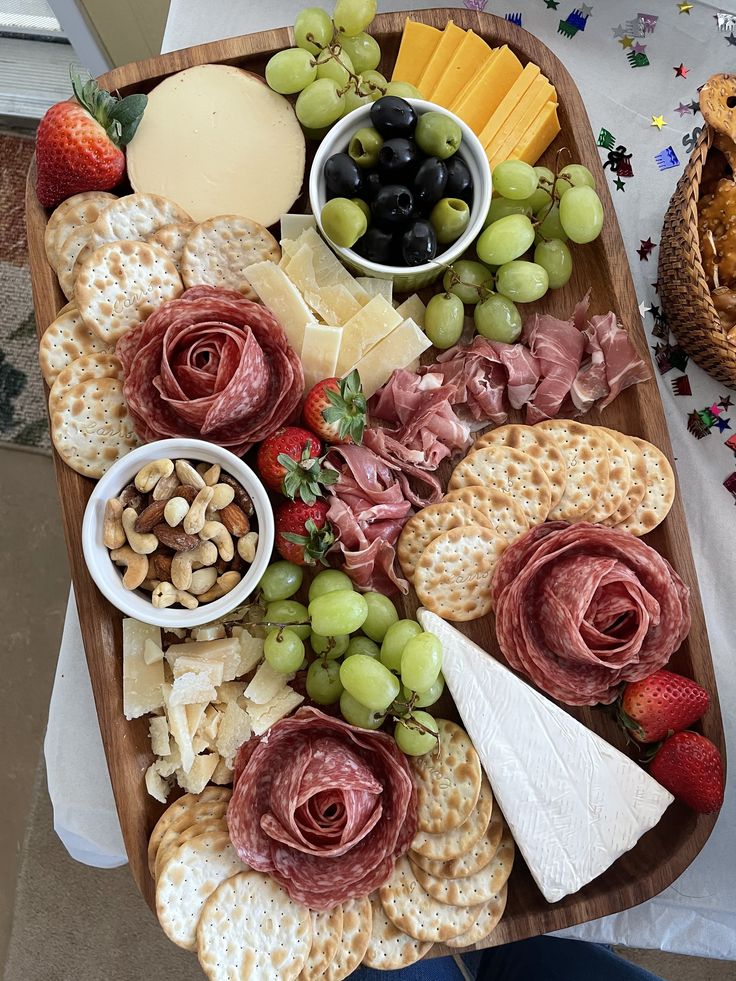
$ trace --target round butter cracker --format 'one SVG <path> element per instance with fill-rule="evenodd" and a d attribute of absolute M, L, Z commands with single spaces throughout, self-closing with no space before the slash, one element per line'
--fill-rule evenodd
<path fill-rule="evenodd" d="M 51 388 L 49 399 L 49 411 L 53 412 L 59 405 L 63 394 L 66 390 L 90 378 L 113 378 L 122 379 L 123 375 L 121 363 L 113 353 L 92 353 L 81 356 L 73 361 L 59 373 Z"/>
<path fill-rule="evenodd" d="M 432 834 L 439 834 L 457 828 L 466 821 L 477 804 L 481 788 L 482 772 L 479 757 L 467 733 L 460 726 L 449 720 L 437 719 L 439 742 L 437 750 L 409 760 L 417 792 L 417 829 Z"/>
<path fill-rule="evenodd" d="M 193 805 L 198 804 L 224 802 L 226 807 L 232 795 L 230 788 L 207 786 L 200 794 L 196 795 L 189 793 L 184 794 L 166 808 L 159 818 L 150 835 L 148 846 L 148 865 L 150 873 L 154 874 L 156 854 L 167 829 L 183 815 L 187 814 Z M 192 823 L 191 820 L 182 824 L 182 828 Z"/>
<path fill-rule="evenodd" d="M 609 469 L 607 441 L 597 428 L 579 423 L 573 420 L 555 419 L 536 424 L 539 429 L 554 436 L 565 457 L 567 468 L 567 480 L 563 496 L 556 506 L 549 511 L 548 520 L 562 520 L 573 522 L 585 520 L 585 516 L 603 494 L 608 481 Z"/>
<path fill-rule="evenodd" d="M 500 891 L 486 903 L 479 906 L 470 907 L 479 911 L 475 922 L 467 932 L 446 941 L 447 946 L 454 948 L 465 948 L 476 944 L 490 935 L 500 921 L 505 910 L 507 899 L 507 884 L 504 884 Z"/>
<path fill-rule="evenodd" d="M 94 224 L 94 233 L 93 240 L 96 247 L 106 244 L 126 240 L 141 241 L 162 227 L 176 223 L 191 222 L 191 217 L 186 211 L 173 201 L 156 194 L 146 193 L 133 193 L 119 198 L 102 212 Z"/>
<path fill-rule="evenodd" d="M 398 928 L 386 915 L 377 893 L 374 893 L 370 898 L 372 910 L 372 933 L 370 942 L 362 963 L 368 967 L 381 970 L 395 970 L 410 966 L 422 958 L 432 946 L 431 942 L 417 940 Z"/>
<path fill-rule="evenodd" d="M 502 816 L 498 805 L 494 803 L 492 814 L 486 832 L 464 853 L 448 861 L 440 861 L 427 858 L 412 850 L 409 854 L 410 862 L 432 876 L 439 878 L 461 878 L 479 873 L 493 859 L 499 847 L 504 828 Z"/>
<path fill-rule="evenodd" d="M 335 959 L 342 934 L 343 924 L 343 906 L 339 904 L 328 911 L 311 911 L 312 927 L 312 940 L 310 950 L 305 964 L 299 976 L 300 981 L 315 981 L 323 975 L 331 962 Z"/>
<path fill-rule="evenodd" d="M 81 226 L 94 224 L 102 211 L 116 199 L 116 195 L 103 191 L 89 191 L 77 194 L 63 201 L 53 212 L 47 222 L 44 234 L 44 244 L 47 258 L 58 277 L 59 251 L 62 244 L 71 233 Z"/>
<path fill-rule="evenodd" d="M 408 579 L 412 580 L 416 564 L 427 545 L 441 534 L 454 528 L 477 523 L 483 525 L 488 525 L 486 518 L 480 512 L 475 515 L 471 509 L 458 502 L 442 502 L 425 507 L 410 518 L 403 528 L 397 544 L 397 553 L 403 573 Z"/>
<path fill-rule="evenodd" d="M 342 931 L 335 955 L 328 965 L 322 977 L 324 981 L 342 981 L 356 969 L 363 959 L 370 943 L 372 928 L 372 910 L 370 898 L 346 900 L 342 905 L 343 915 Z"/>
<path fill-rule="evenodd" d="M 419 868 L 414 870 L 417 880 L 426 892 L 437 901 L 455 907 L 474 907 L 482 903 L 486 903 L 495 898 L 507 881 L 511 873 L 514 857 L 514 844 L 510 834 L 507 830 L 503 835 L 495 855 L 487 865 L 473 875 L 459 878 L 444 878 L 436 877 Z"/>
<path fill-rule="evenodd" d="M 236 215 L 222 215 L 208 220 L 195 226 L 188 237 L 182 253 L 181 266 L 182 277 L 187 288 L 201 284 L 222 287 L 235 290 L 252 300 L 258 300 L 257 295 L 243 274 L 243 270 L 248 266 L 261 261 L 280 262 L 281 250 L 277 241 L 265 227 L 247 218 Z"/>
<path fill-rule="evenodd" d="M 631 481 L 625 496 L 619 508 L 600 523 L 611 527 L 628 518 L 642 501 L 646 492 L 647 478 L 647 468 L 643 453 L 631 436 L 612 430 L 607 430 L 616 440 L 626 456 L 629 466 Z"/>
<path fill-rule="evenodd" d="M 529 529 L 529 523 L 523 508 L 508 494 L 496 488 L 477 485 L 470 485 L 448 491 L 443 500 L 447 502 L 459 502 L 486 520 L 475 519 L 481 524 L 487 524 L 509 543 Z"/>
<path fill-rule="evenodd" d="M 505 445 L 486 447 L 473 451 L 458 464 L 452 474 L 448 486 L 448 491 L 470 485 L 479 485 L 495 488 L 509 494 L 522 508 L 531 526 L 542 523 L 550 511 L 552 497 L 551 486 L 544 469 L 525 452 Z"/>
<path fill-rule="evenodd" d="M 488 431 L 476 440 L 473 449 L 478 449 L 488 446 L 505 445 L 522 451 L 541 465 L 550 483 L 551 493 L 551 508 L 557 505 L 563 495 L 567 479 L 567 468 L 564 456 L 554 438 L 535 427 L 517 424 L 508 424 Z"/>
<path fill-rule="evenodd" d="M 657 447 L 643 439 L 632 437 L 633 441 L 642 452 L 647 470 L 645 494 L 641 502 L 632 513 L 615 527 L 641 537 L 651 531 L 661 523 L 669 512 L 675 497 L 676 488 L 674 472 L 665 454 Z"/>
<path fill-rule="evenodd" d="M 619 509 L 626 499 L 632 480 L 631 467 L 626 452 L 616 436 L 611 431 L 601 427 L 596 427 L 597 433 L 606 440 L 608 450 L 609 472 L 608 480 L 603 492 L 591 509 L 584 516 L 584 521 L 592 523 L 598 523 L 602 522 Z"/>
<path fill-rule="evenodd" d="M 88 354 L 113 354 L 115 345 L 104 341 L 85 325 L 78 310 L 74 304 L 67 304 L 42 335 L 39 346 L 39 362 L 46 384 L 51 388 L 61 372 L 76 360 Z"/>
<path fill-rule="evenodd" d="M 144 242 L 160 247 L 167 253 L 178 269 L 180 268 L 183 250 L 188 237 L 194 226 L 194 222 L 180 222 L 164 226 L 145 237 Z"/>
<path fill-rule="evenodd" d="M 385 913 L 398 929 L 420 941 L 441 943 L 467 932 L 476 920 L 478 911 L 471 907 L 453 907 L 433 899 L 418 882 L 407 856 L 402 856 L 397 862 L 390 878 L 379 890 L 379 897 Z"/>
<path fill-rule="evenodd" d="M 418 830 L 412 842 L 410 855 L 413 861 L 422 866 L 425 860 L 446 862 L 463 857 L 487 834 L 495 805 L 490 785 L 486 777 L 482 773 L 480 790 L 476 806 L 459 826 L 450 830 L 436 834 L 429 833 Z"/>

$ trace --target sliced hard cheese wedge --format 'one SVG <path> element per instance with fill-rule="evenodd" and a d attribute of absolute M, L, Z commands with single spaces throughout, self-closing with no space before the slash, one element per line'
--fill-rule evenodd
<path fill-rule="evenodd" d="M 544 106 L 524 136 L 510 154 L 510 158 L 522 160 L 533 165 L 537 161 L 559 133 L 561 129 L 557 114 L 557 104 L 550 102 Z"/>
<path fill-rule="evenodd" d="M 431 342 L 412 319 L 406 319 L 362 357 L 355 366 L 359 373 L 365 397 L 370 398 L 388 379 L 395 369 L 404 368 L 421 355 L 424 350 L 431 346 Z"/>
<path fill-rule="evenodd" d="M 425 99 L 431 99 L 430 94 L 438 84 L 454 54 L 461 44 L 465 36 L 465 32 L 449 20 L 433 52 L 416 85 Z"/>
<path fill-rule="evenodd" d="M 443 646 L 443 673 L 466 728 L 471 737 L 515 841 L 544 897 L 554 903 L 598 877 L 660 820 L 673 797 L 636 764 L 531 687 L 436 615 L 420 608 L 417 615 L 423 629 L 437 635 Z"/>
<path fill-rule="evenodd" d="M 505 122 L 513 114 L 532 83 L 541 74 L 538 66 L 528 62 L 514 83 L 504 96 L 496 109 L 478 136 L 482 145 L 487 148 L 492 142 Z"/>
<path fill-rule="evenodd" d="M 467 84 L 448 108 L 460 117 L 476 134 L 480 133 L 502 101 L 505 95 L 522 73 L 522 64 L 506 45 L 494 50 L 493 56 Z"/>
<path fill-rule="evenodd" d="M 344 324 L 342 339 L 337 362 L 336 374 L 340 376 L 347 374 L 368 351 L 401 323 L 403 318 L 383 296 L 377 295 L 351 319 Z"/>
<path fill-rule="evenodd" d="M 379 294 L 385 297 L 388 302 L 392 302 L 393 296 L 393 281 L 370 277 L 356 277 L 356 282 L 372 297 Z"/>
<path fill-rule="evenodd" d="M 304 340 L 301 352 L 301 359 L 304 372 L 305 392 L 309 391 L 317 382 L 336 375 L 338 357 L 343 335 L 342 328 L 315 323 L 307 325 L 304 336 Z"/>
<path fill-rule="evenodd" d="M 296 214 L 288 213 L 281 216 L 280 221 L 280 235 L 281 239 L 290 240 L 295 240 L 306 230 L 310 228 L 316 229 L 316 220 L 314 214 Z"/>
<path fill-rule="evenodd" d="M 432 92 L 423 92 L 424 98 L 448 108 L 457 95 L 473 77 L 475 77 L 493 55 L 493 49 L 480 37 L 471 30 L 468 30 Z"/>
<path fill-rule="evenodd" d="M 300 291 L 307 304 L 320 315 L 323 321 L 340 326 L 356 314 L 370 299 L 368 294 L 347 271 L 313 228 L 304 231 L 295 242 L 296 251 L 289 257 L 289 261 L 284 270 L 289 278 Z"/>
<path fill-rule="evenodd" d="M 161 632 L 159 627 L 143 623 L 131 618 L 124 618 L 123 623 L 123 704 L 125 717 L 130 720 L 151 712 L 162 707 L 163 703 L 164 666 L 162 660 L 146 663 L 144 656 L 147 641 L 152 641 L 157 647 L 161 647 Z"/>
<path fill-rule="evenodd" d="M 424 329 L 424 323 L 426 310 L 426 306 L 417 294 L 412 294 L 396 308 L 396 312 L 401 316 L 402 320 L 407 319 L 412 319 L 420 328 Z"/>
<path fill-rule="evenodd" d="M 264 304 L 272 311 L 283 327 L 289 342 L 296 352 L 301 352 L 306 325 L 317 322 L 300 293 L 283 270 L 274 262 L 264 261 L 252 265 L 243 270 L 243 273 Z"/>
<path fill-rule="evenodd" d="M 418 87 L 420 77 L 441 37 L 441 33 L 438 29 L 422 23 L 406 19 L 399 51 L 392 75 L 392 81 L 403 81 Z"/>
<path fill-rule="evenodd" d="M 555 99 L 555 89 L 544 76 L 540 75 L 534 80 L 515 110 L 503 124 L 496 136 L 486 148 L 489 161 L 492 167 L 504 160 L 508 159 L 510 153 L 522 137 L 546 103 Z"/>

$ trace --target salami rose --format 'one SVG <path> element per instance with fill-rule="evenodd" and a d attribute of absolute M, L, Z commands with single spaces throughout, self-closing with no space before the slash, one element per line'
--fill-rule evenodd
<path fill-rule="evenodd" d="M 407 761 L 388 734 L 359 729 L 307 706 L 294 715 L 275 724 L 262 739 L 252 739 L 239 750 L 235 768 L 235 786 L 227 814 L 230 837 L 238 854 L 249 867 L 271 874 L 295 900 L 317 910 L 326 910 L 347 899 L 366 896 L 389 878 L 397 858 L 407 850 L 416 830 L 416 795 Z"/>
<path fill-rule="evenodd" d="M 244 298 L 240 293 L 216 287 L 196 286 L 184 292 L 179 299 L 162 304 L 147 320 L 121 337 L 117 351 L 124 370 L 124 395 L 139 438 L 145 441 L 177 436 L 205 438 L 240 455 L 284 424 L 297 411 L 304 385 L 301 361 L 289 344 L 281 326 L 267 308 Z"/>

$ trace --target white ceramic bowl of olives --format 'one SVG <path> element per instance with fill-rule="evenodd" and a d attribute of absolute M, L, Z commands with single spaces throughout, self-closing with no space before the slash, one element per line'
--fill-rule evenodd
<path fill-rule="evenodd" d="M 311 169 L 309 185 L 310 204 L 322 234 L 345 264 L 362 275 L 392 280 L 397 292 L 416 290 L 433 282 L 469 248 L 483 227 L 492 196 L 491 174 L 486 154 L 477 137 L 463 121 L 445 109 L 425 100 L 385 97 L 348 113 L 329 130 L 319 145 Z"/>

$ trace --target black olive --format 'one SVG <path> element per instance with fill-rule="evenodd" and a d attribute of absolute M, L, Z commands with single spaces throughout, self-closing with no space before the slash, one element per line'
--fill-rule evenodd
<path fill-rule="evenodd" d="M 399 136 L 404 137 L 409 137 L 413 134 L 417 121 L 417 115 L 413 107 L 404 99 L 394 96 L 384 96 L 373 103 L 370 110 L 371 122 L 374 128 L 386 139 Z"/>
<path fill-rule="evenodd" d="M 404 224 L 412 215 L 414 202 L 412 192 L 405 185 L 389 184 L 380 189 L 371 203 L 371 210 L 377 222 L 387 226 L 393 226 Z"/>
<path fill-rule="evenodd" d="M 396 137 L 386 141 L 379 152 L 378 161 L 378 170 L 385 183 L 408 183 L 413 178 L 421 158 L 417 146 L 414 141 L 403 137 Z"/>
<path fill-rule="evenodd" d="M 408 266 L 420 265 L 430 261 L 437 255 L 437 238 L 433 227 L 429 221 L 422 219 L 417 219 L 407 228 L 401 239 L 401 248 L 403 261 Z"/>
<path fill-rule="evenodd" d="M 428 210 L 444 196 L 448 173 L 447 165 L 441 160 L 435 157 L 428 157 L 420 166 L 414 179 L 412 187 L 415 198 L 415 206 L 422 211 Z"/>
<path fill-rule="evenodd" d="M 377 171 L 370 171 L 364 175 L 361 197 L 370 204 L 383 185 L 383 183 Z"/>
<path fill-rule="evenodd" d="M 363 236 L 355 243 L 354 250 L 369 261 L 384 264 L 392 264 L 394 257 L 394 242 L 392 233 L 372 225 L 367 230 Z"/>
<path fill-rule="evenodd" d="M 353 159 L 346 153 L 341 153 L 331 156 L 325 163 L 324 170 L 327 198 L 342 197 L 350 198 L 359 196 L 362 183 L 362 174 L 360 169 Z"/>
<path fill-rule="evenodd" d="M 444 196 L 458 198 L 469 204 L 472 204 L 473 188 L 473 180 L 467 164 L 458 155 L 454 155 L 445 162 L 448 176 Z"/>

